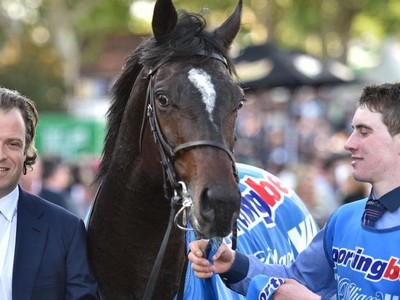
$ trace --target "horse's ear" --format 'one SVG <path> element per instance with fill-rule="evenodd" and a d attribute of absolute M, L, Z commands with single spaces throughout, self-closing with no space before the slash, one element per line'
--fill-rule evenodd
<path fill-rule="evenodd" d="M 242 0 L 239 0 L 235 10 L 231 16 L 219 27 L 215 29 L 214 33 L 223 41 L 225 48 L 229 48 L 240 29 L 241 23 L 242 4 Z"/>
<path fill-rule="evenodd" d="M 152 21 L 152 26 L 153 32 L 155 39 L 161 38 L 167 35 L 175 26 L 177 22 L 177 13 L 175 8 L 171 0 L 157 0 L 154 9 Z"/>

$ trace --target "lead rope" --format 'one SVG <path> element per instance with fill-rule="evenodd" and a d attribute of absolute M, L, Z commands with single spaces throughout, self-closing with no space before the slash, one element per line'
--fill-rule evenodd
<path fill-rule="evenodd" d="M 185 258 L 183 266 L 180 277 L 179 286 L 176 300 L 182 300 L 184 299 L 184 295 L 186 283 L 186 276 L 188 265 L 188 258 L 187 254 L 185 254 Z M 233 226 L 232 233 L 232 249 L 236 251 L 237 243 L 237 221 L 236 221 Z"/>
<path fill-rule="evenodd" d="M 237 221 L 235 221 L 234 225 L 233 223 L 232 234 L 232 249 L 235 250 L 236 250 L 237 246 Z"/>

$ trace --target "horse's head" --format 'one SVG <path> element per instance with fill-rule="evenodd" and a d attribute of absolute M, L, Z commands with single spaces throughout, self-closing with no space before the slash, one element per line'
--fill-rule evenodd
<path fill-rule="evenodd" d="M 160 266 L 160 278 L 157 282 L 158 295 L 153 299 L 172 299 L 174 294 L 184 256 L 184 233 L 168 226 L 170 203 L 163 198 L 164 193 L 173 199 L 182 196 L 185 202 L 193 202 L 185 210 L 198 237 L 205 238 L 228 236 L 239 214 L 241 197 L 232 150 L 235 142 L 235 119 L 243 101 L 243 91 L 233 79 L 234 68 L 227 52 L 240 27 L 240 19 L 242 4 L 240 0 L 235 11 L 223 24 L 213 31 L 205 31 L 205 19 L 198 14 L 178 13 L 170 0 L 157 0 L 152 23 L 154 36 L 145 40 L 127 57 L 124 66 L 113 87 L 111 105 L 107 115 L 107 130 L 101 163 L 97 179 L 101 184 L 91 214 L 88 227 L 89 254 L 101 293 L 106 297 L 122 299 L 150 299 L 144 294 L 151 293 L 156 269 Z M 174 205 L 181 226 L 185 224 L 179 206 Z M 166 254 L 161 267 L 158 262 Z"/>
<path fill-rule="evenodd" d="M 189 220 L 198 237 L 208 238 L 228 235 L 239 214 L 241 197 L 232 152 L 235 140 L 235 122 L 238 110 L 243 104 L 243 91 L 233 79 L 234 68 L 227 54 L 228 50 L 240 27 L 240 20 L 242 1 L 239 2 L 235 11 L 221 26 L 211 32 L 204 30 L 205 22 L 201 16 L 182 12 L 179 16 L 170 0 L 158 0 L 155 6 L 152 25 L 154 36 L 148 51 L 144 51 L 141 60 L 149 81 L 149 86 L 147 94 L 148 115 L 161 150 L 161 159 L 165 154 L 166 168 L 169 172 L 169 182 L 178 190 L 182 188 L 177 181 L 182 181 L 186 187 L 194 204 L 188 208 Z M 171 170 L 168 170 L 168 161 L 171 161 Z"/>

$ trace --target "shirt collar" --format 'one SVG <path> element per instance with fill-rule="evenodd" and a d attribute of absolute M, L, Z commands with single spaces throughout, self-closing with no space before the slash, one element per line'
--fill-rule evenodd
<path fill-rule="evenodd" d="M 383 195 L 379 200 L 385 207 L 388 211 L 393 212 L 397 210 L 400 206 L 400 187 L 398 187 Z M 373 195 L 373 191 L 372 189 L 370 196 L 370 198 L 375 199 L 375 196 Z"/>
<path fill-rule="evenodd" d="M 19 196 L 19 190 L 18 185 L 13 191 L 4 197 L 0 199 L 0 209 L 1 213 L 5 216 L 8 221 L 11 222 L 14 215 L 16 209 Z"/>

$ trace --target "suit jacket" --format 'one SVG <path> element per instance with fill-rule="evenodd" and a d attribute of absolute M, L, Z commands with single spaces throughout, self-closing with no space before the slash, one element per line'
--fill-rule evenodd
<path fill-rule="evenodd" d="M 18 203 L 15 253 L 13 271 L 12 290 L 13 300 L 24 300 L 99 299 L 96 283 L 89 266 L 87 254 L 86 231 L 83 221 L 76 216 L 64 209 L 45 200 L 24 191 L 20 188 L 20 194 Z"/>

